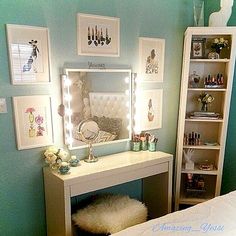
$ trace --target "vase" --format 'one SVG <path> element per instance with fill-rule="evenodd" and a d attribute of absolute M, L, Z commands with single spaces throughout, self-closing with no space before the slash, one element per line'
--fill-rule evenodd
<path fill-rule="evenodd" d="M 202 103 L 201 111 L 203 112 L 207 112 L 208 110 L 207 103 Z"/>
<path fill-rule="evenodd" d="M 194 18 L 194 26 L 200 27 L 201 25 L 203 28 L 204 24 L 204 0 L 193 0 L 193 4 Z"/>
<path fill-rule="evenodd" d="M 215 50 L 215 52 L 219 54 L 219 56 L 222 49 L 222 47 L 217 47 Z"/>

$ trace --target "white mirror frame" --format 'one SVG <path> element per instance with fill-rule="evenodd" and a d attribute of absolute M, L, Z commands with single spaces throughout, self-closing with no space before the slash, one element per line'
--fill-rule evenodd
<path fill-rule="evenodd" d="M 68 147 L 71 150 L 83 148 L 87 147 L 87 144 L 75 146 L 73 144 L 73 130 L 72 115 L 73 113 L 71 104 L 72 96 L 70 86 L 71 88 L 71 83 L 72 83 L 68 75 L 72 72 L 87 72 L 102 73 L 100 72 L 106 73 L 104 72 L 111 73 L 127 73 L 128 76 L 125 78 L 123 78 L 124 83 L 127 83 L 127 88 L 125 92 L 127 96 L 127 101 L 126 105 L 128 108 L 128 115 L 127 113 L 128 124 L 129 124 L 127 128 L 129 134 L 127 138 L 120 139 L 116 140 L 97 143 L 96 142 L 93 146 L 105 145 L 113 143 L 117 143 L 131 140 L 132 130 L 132 120 L 133 116 L 132 111 L 132 77 L 131 70 L 129 69 L 72 69 L 66 68 L 65 70 L 64 68 L 64 73 L 62 76 L 62 99 L 65 110 L 64 119 L 64 137 L 65 143 Z"/>

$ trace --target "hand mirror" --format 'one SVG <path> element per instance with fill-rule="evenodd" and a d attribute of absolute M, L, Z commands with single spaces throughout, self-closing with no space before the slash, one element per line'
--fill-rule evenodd
<path fill-rule="evenodd" d="M 89 145 L 89 153 L 88 157 L 84 159 L 85 162 L 89 162 L 89 163 L 98 161 L 98 158 L 93 155 L 92 143 L 94 142 L 97 137 L 99 133 L 99 129 L 98 124 L 94 121 L 90 119 L 86 119 L 88 120 L 83 120 L 79 125 L 79 133 L 81 137 L 81 139 Z"/>

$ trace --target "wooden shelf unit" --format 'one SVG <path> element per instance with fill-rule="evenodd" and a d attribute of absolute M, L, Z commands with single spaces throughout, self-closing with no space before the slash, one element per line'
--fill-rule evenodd
<path fill-rule="evenodd" d="M 176 153 L 175 180 L 175 210 L 179 210 L 181 204 L 186 205 L 194 205 L 210 199 L 220 194 L 222 174 L 229 113 L 235 61 L 236 45 L 236 27 L 189 27 L 185 33 L 182 72 L 180 102 Z M 214 97 L 214 101 L 208 106 L 210 112 L 214 112 L 219 114 L 219 118 L 215 119 L 206 117 L 195 117 L 191 114 L 202 109 L 197 99 L 201 93 L 206 93 L 210 94 Z M 204 196 L 197 196 L 193 197 L 189 196 L 189 188 L 186 187 L 187 177 L 190 174 L 204 178 L 205 186 L 205 191 Z M 224 38 L 228 40 L 230 48 L 222 50 L 222 54 L 220 59 L 208 59 L 207 56 L 211 50 L 211 42 L 216 38 Z M 201 58 L 193 58 L 192 55 L 193 40 L 197 38 L 205 41 L 202 45 L 204 53 Z M 213 87 L 206 87 L 205 82 L 205 78 L 209 76 L 217 76 L 218 74 L 223 76 L 223 84 L 217 88 Z M 201 135 L 201 145 L 187 145 L 184 142 L 184 135 L 188 135 L 193 132 Z M 192 159 L 195 164 L 194 170 L 185 170 L 184 151 L 191 149 L 194 151 Z M 198 164 L 207 160 L 214 165 L 214 170 L 199 170 Z M 192 82 L 191 77 L 194 73 L 200 77 L 200 81 L 196 84 Z M 216 146 L 203 145 L 208 142 L 217 142 Z"/>

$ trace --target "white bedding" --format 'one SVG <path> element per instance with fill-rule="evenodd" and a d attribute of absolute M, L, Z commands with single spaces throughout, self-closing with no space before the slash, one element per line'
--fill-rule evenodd
<path fill-rule="evenodd" d="M 206 202 L 197 205 L 187 209 L 169 214 L 159 218 L 151 220 L 142 224 L 137 225 L 126 229 L 117 233 L 113 234 L 113 236 L 158 236 L 160 235 L 187 236 L 213 235 L 236 236 L 236 191 L 231 192 L 231 193 L 221 196 L 215 198 Z"/>

